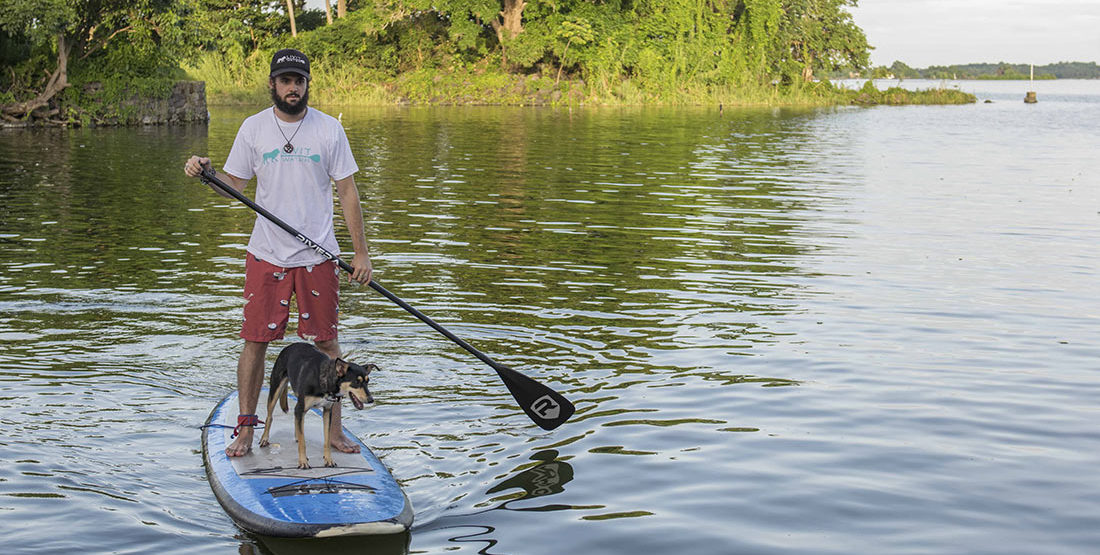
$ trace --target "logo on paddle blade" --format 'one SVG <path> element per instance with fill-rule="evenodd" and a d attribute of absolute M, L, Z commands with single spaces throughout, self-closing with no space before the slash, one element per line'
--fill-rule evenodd
<path fill-rule="evenodd" d="M 553 400 L 549 395 L 544 395 L 532 403 L 531 410 L 545 419 L 552 420 L 557 418 L 560 413 L 560 405 Z"/>

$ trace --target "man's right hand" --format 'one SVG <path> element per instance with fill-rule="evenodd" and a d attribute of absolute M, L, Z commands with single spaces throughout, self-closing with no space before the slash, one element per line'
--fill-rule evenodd
<path fill-rule="evenodd" d="M 184 173 L 190 177 L 197 177 L 201 174 L 203 166 L 209 166 L 210 162 L 210 159 L 206 157 L 195 156 L 191 156 L 185 164 Z"/>

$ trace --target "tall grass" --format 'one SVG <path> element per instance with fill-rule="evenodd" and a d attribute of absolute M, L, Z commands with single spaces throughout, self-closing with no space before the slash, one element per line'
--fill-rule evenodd
<path fill-rule="evenodd" d="M 234 56 L 210 52 L 204 53 L 192 64 L 185 64 L 183 68 L 190 79 L 206 81 L 208 104 L 251 104 L 259 102 L 267 102 L 270 53 L 259 51 L 247 57 Z M 310 90 L 311 102 L 320 105 L 368 105 L 393 104 L 394 97 L 362 71 L 354 67 L 334 67 L 313 63 Z"/>
<path fill-rule="evenodd" d="M 334 67 L 320 64 L 311 69 L 312 76 L 311 89 L 311 100 L 319 105 L 378 105 L 393 104 L 396 100 L 381 84 L 368 73 L 357 67 Z"/>
<path fill-rule="evenodd" d="M 898 89 L 879 91 L 872 86 L 856 91 L 839 89 L 827 83 L 804 83 L 788 86 L 752 81 L 715 85 L 688 82 L 656 89 L 636 79 L 605 76 L 583 81 L 557 78 L 553 75 L 518 75 L 489 70 L 476 71 L 414 70 L 392 77 L 355 65 L 335 65 L 315 60 L 312 69 L 311 102 L 316 105 L 362 106 L 398 104 L 571 105 L 604 105 L 611 106 L 656 105 L 789 106 L 817 106 L 843 104 L 944 104 L 974 102 L 974 96 L 952 90 L 906 91 Z M 245 104 L 266 103 L 270 52 L 259 51 L 247 57 L 206 53 L 184 68 L 191 79 L 206 81 L 209 104 Z"/>
<path fill-rule="evenodd" d="M 269 60 L 263 62 L 258 52 L 246 57 L 207 52 L 200 55 L 194 64 L 183 64 L 183 68 L 190 79 L 205 81 L 208 104 L 231 104 L 254 103 L 267 97 L 267 76 L 269 72 Z"/>
<path fill-rule="evenodd" d="M 873 80 L 869 80 L 858 90 L 841 89 L 842 96 L 850 103 L 861 105 L 930 105 L 963 104 L 973 103 L 977 100 L 974 95 L 955 89 L 941 87 L 921 90 L 908 90 L 898 87 L 891 87 L 885 90 L 879 90 Z"/>

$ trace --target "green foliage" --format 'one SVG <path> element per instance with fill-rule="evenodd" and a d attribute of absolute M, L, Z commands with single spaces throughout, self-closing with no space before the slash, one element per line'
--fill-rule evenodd
<path fill-rule="evenodd" d="M 892 87 L 885 90 L 879 90 L 873 80 L 867 80 L 859 90 L 847 90 L 842 92 L 851 104 L 864 105 L 902 105 L 925 104 L 964 104 L 975 103 L 977 99 L 974 95 L 956 89 L 944 88 L 911 91 L 898 87 Z"/>
<path fill-rule="evenodd" d="M 392 0 L 349 0 L 347 16 L 328 24 L 321 10 L 305 10 L 305 0 L 293 0 L 298 35 L 292 38 L 285 0 L 4 0 L 0 5 L 0 43 L 24 46 L 3 50 L 12 71 L 0 78 L 4 102 L 28 97 L 40 89 L 42 70 L 56 67 L 60 43 L 72 47 L 70 74 L 72 89 L 62 96 L 68 103 L 92 103 L 152 87 L 154 83 L 180 77 L 175 68 L 183 67 L 190 76 L 204 80 L 214 101 L 254 101 L 266 95 L 267 62 L 276 49 L 295 46 L 314 59 L 314 99 L 333 102 L 361 98 L 433 102 L 576 103 L 697 102 L 826 102 L 840 93 L 814 83 L 815 77 L 843 69 L 864 70 L 868 64 L 868 43 L 848 11 L 857 0 Z"/>
<path fill-rule="evenodd" d="M 85 94 L 89 90 L 108 91 L 103 105 L 107 111 L 114 102 L 116 112 L 119 98 L 109 93 L 125 90 L 141 94 L 160 94 L 170 86 L 170 80 L 180 77 L 178 62 L 189 53 L 190 38 L 186 26 L 184 5 L 178 0 L 5 0 L 0 6 L 0 30 L 7 36 L 6 40 L 23 39 L 27 46 L 19 50 L 17 56 L 7 52 L 4 56 L 12 69 L 0 78 L 0 84 L 5 88 L 4 115 L 10 119 L 15 114 L 72 121 L 98 117 Z M 22 102 L 29 102 L 30 108 L 19 108 Z"/>
<path fill-rule="evenodd" d="M 49 43 L 60 32 L 64 32 L 72 28 L 80 16 L 79 5 L 76 1 L 44 0 L 4 0 L 0 5 L 0 30 L 14 37 L 21 37 L 27 40 L 32 47 Z"/>

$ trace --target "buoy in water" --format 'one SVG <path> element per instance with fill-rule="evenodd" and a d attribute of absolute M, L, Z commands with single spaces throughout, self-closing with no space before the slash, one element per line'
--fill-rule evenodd
<path fill-rule="evenodd" d="M 1035 91 L 1028 91 L 1025 97 L 1024 102 L 1029 104 L 1033 103 L 1037 103 L 1037 97 Z"/>

